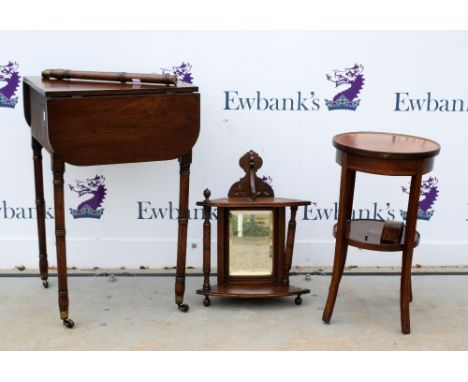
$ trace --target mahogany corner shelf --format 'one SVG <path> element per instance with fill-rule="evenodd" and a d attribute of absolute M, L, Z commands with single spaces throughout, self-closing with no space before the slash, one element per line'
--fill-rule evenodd
<path fill-rule="evenodd" d="M 206 296 L 203 302 L 206 307 L 211 304 L 209 296 L 217 296 L 241 298 L 266 298 L 290 296 L 296 296 L 295 302 L 298 306 L 302 303 L 301 294 L 311 293 L 309 289 L 289 286 L 289 273 L 292 261 L 296 223 L 295 219 L 298 207 L 310 205 L 310 201 L 275 197 L 271 186 L 256 175 L 256 171 L 261 167 L 263 162 L 256 152 L 250 151 L 240 158 L 239 164 L 245 170 L 245 176 L 231 186 L 227 198 L 209 199 L 211 193 L 207 188 L 204 193 L 205 200 L 196 203 L 204 208 L 203 245 L 203 266 L 204 280 L 202 289 L 196 290 L 197 294 Z M 218 243 L 217 250 L 218 285 L 210 286 L 211 258 L 211 228 L 210 217 L 212 208 L 217 208 Z M 286 233 L 286 207 L 290 208 L 291 214 Z"/>

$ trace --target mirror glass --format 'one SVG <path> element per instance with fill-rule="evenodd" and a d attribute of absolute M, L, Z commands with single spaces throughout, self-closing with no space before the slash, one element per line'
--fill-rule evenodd
<path fill-rule="evenodd" d="M 273 269 L 273 211 L 269 210 L 231 210 L 229 216 L 229 276 L 268 276 L 272 275 Z"/>

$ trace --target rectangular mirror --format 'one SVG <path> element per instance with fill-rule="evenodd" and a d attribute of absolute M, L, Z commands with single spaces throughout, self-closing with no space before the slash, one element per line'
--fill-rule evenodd
<path fill-rule="evenodd" d="M 271 276 L 273 272 L 273 210 L 231 210 L 229 214 L 229 276 Z"/>

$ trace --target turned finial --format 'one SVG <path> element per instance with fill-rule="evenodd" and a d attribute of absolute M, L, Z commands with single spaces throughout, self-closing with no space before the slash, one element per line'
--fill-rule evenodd
<path fill-rule="evenodd" d="M 203 193 L 204 197 L 205 197 L 205 201 L 209 201 L 208 200 L 211 194 L 211 191 L 207 188 L 206 188 Z"/>

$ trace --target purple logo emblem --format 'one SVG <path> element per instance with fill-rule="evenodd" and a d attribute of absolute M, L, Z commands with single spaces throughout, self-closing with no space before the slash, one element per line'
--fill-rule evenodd
<path fill-rule="evenodd" d="M 427 221 L 430 220 L 434 213 L 433 206 L 438 197 L 439 191 L 437 186 L 438 182 L 438 179 L 434 177 L 429 177 L 428 179 L 422 182 L 420 193 L 420 198 L 418 214 L 418 219 Z M 405 221 L 407 216 L 407 211 L 400 210 L 401 216 Z M 402 187 L 402 192 L 409 194 L 409 189 L 406 187 Z"/>
<path fill-rule="evenodd" d="M 364 69 L 362 65 L 355 64 L 353 67 L 342 70 L 333 70 L 333 75 L 326 75 L 328 81 L 333 82 L 337 88 L 342 85 L 346 86 L 346 88 L 335 95 L 331 101 L 326 99 L 324 99 L 329 111 L 338 110 L 350 110 L 355 111 L 360 103 L 360 99 L 357 98 L 364 85 L 364 78 L 362 73 Z"/>
<path fill-rule="evenodd" d="M 18 101 L 18 97 L 14 97 L 20 83 L 20 76 L 18 70 L 18 63 L 10 61 L 7 65 L 3 66 L 0 65 L 0 107 L 14 108 Z"/>
<path fill-rule="evenodd" d="M 176 75 L 180 81 L 192 84 L 193 83 L 193 79 L 191 71 L 192 67 L 191 63 L 186 63 L 182 62 L 182 64 L 178 66 L 173 66 L 172 69 L 166 69 L 162 68 L 163 73 L 168 73 Z"/>
<path fill-rule="evenodd" d="M 77 209 L 70 208 L 70 212 L 75 219 L 82 218 L 91 218 L 100 219 L 104 211 L 101 207 L 106 195 L 107 190 L 104 184 L 105 178 L 101 175 L 97 175 L 93 178 L 83 181 L 75 180 L 76 186 L 69 185 L 70 189 L 78 194 L 79 197 L 86 195 L 91 196 L 89 197 L 78 205 Z"/>

